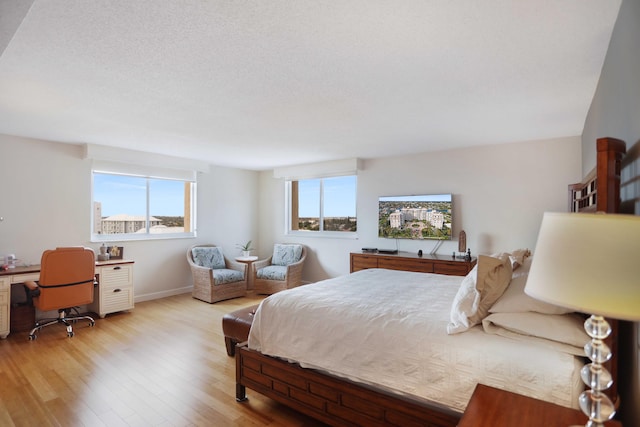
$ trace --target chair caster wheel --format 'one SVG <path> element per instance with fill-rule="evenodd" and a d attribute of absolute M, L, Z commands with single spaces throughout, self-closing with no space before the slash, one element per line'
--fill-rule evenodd
<path fill-rule="evenodd" d="M 32 341 L 36 339 L 38 337 L 35 335 L 29 335 L 29 341 Z"/>
<path fill-rule="evenodd" d="M 91 321 L 90 323 L 90 327 L 94 327 L 95 325 L 95 321 Z"/>
<path fill-rule="evenodd" d="M 70 338 L 74 336 L 74 332 L 68 332 L 67 334 L 69 338 Z"/>

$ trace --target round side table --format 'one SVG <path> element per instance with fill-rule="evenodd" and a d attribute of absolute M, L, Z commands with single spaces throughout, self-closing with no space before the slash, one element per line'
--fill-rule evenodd
<path fill-rule="evenodd" d="M 248 276 L 247 281 L 247 289 L 252 291 L 254 287 L 254 283 L 252 271 L 252 263 L 257 260 L 258 260 L 258 256 L 249 256 L 247 257 L 243 256 L 239 256 L 234 259 L 238 262 L 244 263 L 248 265 L 247 272 Z"/>

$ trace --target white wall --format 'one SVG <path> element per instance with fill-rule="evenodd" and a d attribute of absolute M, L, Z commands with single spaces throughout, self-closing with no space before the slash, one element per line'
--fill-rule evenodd
<path fill-rule="evenodd" d="M 85 245 L 98 251 L 99 243 L 90 243 L 91 187 L 91 160 L 83 160 L 80 146 L 0 135 L 0 182 L 3 193 L 0 199 L 0 239 L 0 254 L 13 253 L 24 262 L 38 264 L 42 251 L 58 246 Z M 233 256 L 238 254 L 235 244 L 257 237 L 257 172 L 211 166 L 210 173 L 200 173 L 198 179 L 198 227 L 197 238 L 141 241 L 112 242 L 124 247 L 124 256 L 135 261 L 134 282 L 136 301 L 156 298 L 189 291 L 193 281 L 185 257 L 187 248 L 196 243 L 212 243 L 222 246 L 226 254 Z"/>
<path fill-rule="evenodd" d="M 256 172 L 211 166 L 210 172 L 198 174 L 198 237 L 194 239 L 173 239 L 150 241 L 112 242 L 125 247 L 125 257 L 135 260 L 135 283 L 136 301 L 189 291 L 192 281 L 185 259 L 185 252 L 192 244 L 209 242 L 221 245 L 229 256 L 238 253 L 235 244 L 253 240 L 261 257 L 269 256 L 275 241 L 303 242 L 311 249 L 302 278 L 307 281 L 314 281 L 349 273 L 349 252 L 366 246 L 395 247 L 396 240 L 377 239 L 377 199 L 381 195 L 451 192 L 454 196 L 455 234 L 464 229 L 473 254 L 509 250 L 525 246 L 533 249 L 542 213 L 547 210 L 567 210 L 567 184 L 580 181 L 580 138 L 558 139 L 429 153 L 413 156 L 366 160 L 359 174 L 357 210 L 359 230 L 357 239 L 304 238 L 284 235 L 284 184 L 269 172 Z M 89 241 L 91 198 L 89 159 L 83 161 L 80 146 L 0 135 L 0 153 L 10 153 L 2 158 L 0 181 L 5 191 L 0 207 L 0 253 L 14 253 L 25 262 L 38 263 L 43 250 L 63 245 L 86 245 L 97 250 L 99 245 Z M 430 252 L 436 243 L 397 240 L 399 250 Z M 447 256 L 457 249 L 457 241 L 443 243 L 438 253 Z"/>
<path fill-rule="evenodd" d="M 467 235 L 467 246 L 471 248 L 473 254 L 512 250 L 521 247 L 534 248 L 543 211 L 566 211 L 568 204 L 567 184 L 581 181 L 580 137 L 572 137 L 438 152 L 402 157 L 364 160 L 364 169 L 358 173 L 358 239 L 337 239 L 291 236 L 284 236 L 284 183 L 269 172 L 262 172 L 260 178 L 260 255 L 264 256 L 271 251 L 273 242 L 299 242 L 309 246 L 311 252 L 303 273 L 303 280 L 314 281 L 349 273 L 349 253 L 365 247 L 396 247 L 396 240 L 381 239 L 377 237 L 378 196 L 435 193 L 454 193 L 454 235 L 464 228 Z M 400 251 L 431 251 L 436 243 L 405 240 L 398 240 L 397 244 Z M 457 240 L 441 245 L 438 253 L 448 257 L 458 247 Z"/>
<path fill-rule="evenodd" d="M 637 53 L 640 45 L 640 0 L 623 0 L 607 53 L 598 85 L 585 124 L 582 137 L 583 153 L 583 173 L 587 173 L 596 165 L 596 139 L 603 137 L 612 137 L 620 139 L 626 142 L 628 148 L 640 142 L 640 77 L 640 57 Z"/>

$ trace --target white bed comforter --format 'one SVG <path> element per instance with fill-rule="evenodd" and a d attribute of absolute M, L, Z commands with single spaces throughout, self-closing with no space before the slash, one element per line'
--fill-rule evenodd
<path fill-rule="evenodd" d="M 256 312 L 249 338 L 249 347 L 265 354 L 297 362 L 303 367 L 318 369 L 332 374 L 444 405 L 458 411 L 463 411 L 477 383 L 481 383 L 575 408 L 582 385 L 579 376 L 580 362 L 578 358 L 540 346 L 485 333 L 480 326 L 458 335 L 447 335 L 446 330 L 452 301 L 463 278 L 459 277 L 378 269 L 367 269 L 355 273 L 278 293 L 265 299 Z"/>

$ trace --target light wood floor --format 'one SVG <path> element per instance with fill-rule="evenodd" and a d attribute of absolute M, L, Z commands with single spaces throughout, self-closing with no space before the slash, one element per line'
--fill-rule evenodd
<path fill-rule="evenodd" d="M 90 328 L 87 322 L 77 322 L 74 327 L 75 336 L 69 339 L 62 325 L 50 326 L 41 331 L 34 342 L 27 339 L 28 332 L 10 334 L 6 340 L 0 340 L 0 426 L 274 426 L 319 426 L 323 425 L 248 389 L 249 402 L 239 403 L 235 402 L 235 360 L 226 355 L 221 326 L 222 316 L 226 313 L 259 302 L 263 297 L 252 296 L 211 304 L 193 299 L 189 293 L 177 296 L 140 303 L 131 312 L 110 314 L 104 319 L 96 318 L 96 327 Z"/>

